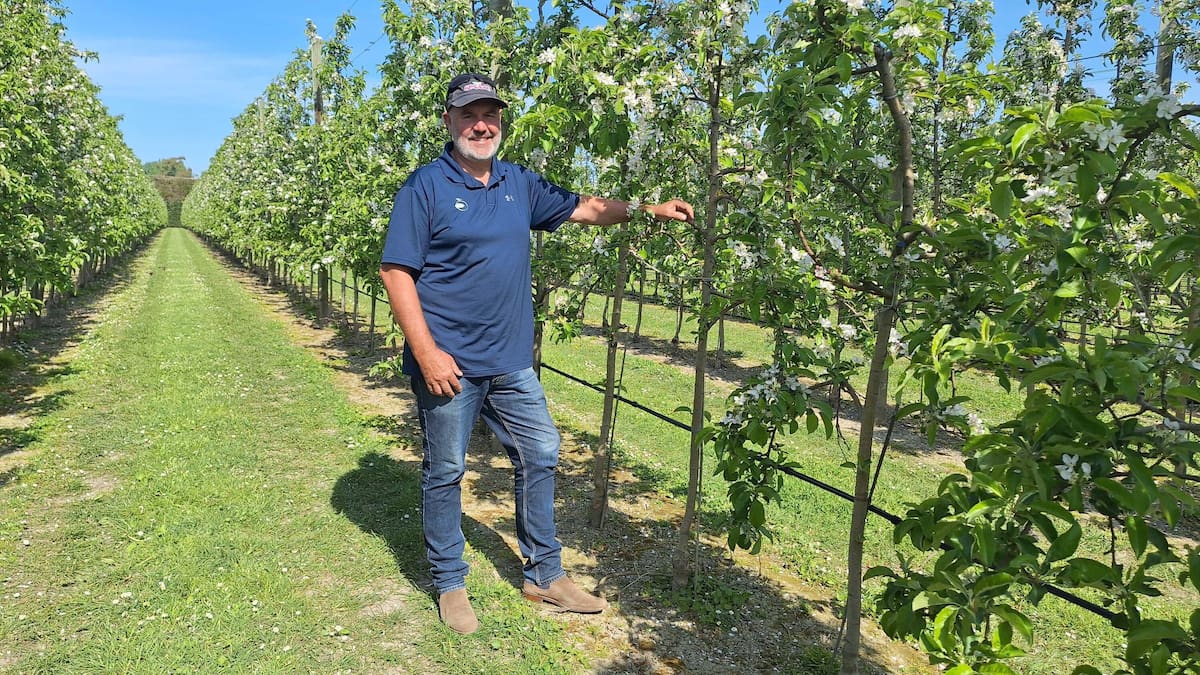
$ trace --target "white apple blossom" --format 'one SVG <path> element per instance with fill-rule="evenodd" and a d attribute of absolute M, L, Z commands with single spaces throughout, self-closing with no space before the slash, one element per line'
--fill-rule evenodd
<path fill-rule="evenodd" d="M 1182 106 L 1178 100 L 1173 97 L 1165 97 L 1159 101 L 1156 107 L 1156 117 L 1164 119 L 1172 119 L 1182 110 Z"/>
<path fill-rule="evenodd" d="M 1098 149 L 1102 152 L 1117 150 L 1126 140 L 1123 126 L 1118 122 L 1114 121 L 1107 125 L 1091 122 L 1085 122 L 1080 128 L 1092 139 L 1097 143 Z"/>
<path fill-rule="evenodd" d="M 841 113 L 832 108 L 826 108 L 818 111 L 819 116 L 826 122 L 832 125 L 840 125 L 842 118 Z"/>
<path fill-rule="evenodd" d="M 791 258 L 798 266 L 802 272 L 806 272 L 814 267 L 815 263 L 811 256 L 807 252 L 794 247 L 788 249 Z"/>
<path fill-rule="evenodd" d="M 1055 196 L 1056 190 L 1050 186 L 1039 186 L 1027 192 L 1025 196 L 1020 200 L 1024 203 L 1030 203 L 1043 198 Z"/>
<path fill-rule="evenodd" d="M 1079 455 L 1068 455 L 1064 454 L 1062 457 L 1062 464 L 1054 465 L 1058 472 L 1058 476 L 1061 476 L 1063 480 L 1069 480 L 1075 478 L 1075 466 L 1079 461 Z"/>
<path fill-rule="evenodd" d="M 825 233 L 823 236 L 826 241 L 834 251 L 840 255 L 844 255 L 845 253 L 844 245 L 842 239 L 837 235 L 830 233 Z"/>

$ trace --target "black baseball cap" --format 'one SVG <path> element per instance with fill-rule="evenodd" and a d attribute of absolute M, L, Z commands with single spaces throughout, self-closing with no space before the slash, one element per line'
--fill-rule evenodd
<path fill-rule="evenodd" d="M 502 108 L 509 106 L 497 94 L 495 82 L 490 78 L 484 75 L 476 73 L 466 73 L 457 76 L 451 80 L 447 88 L 445 108 L 462 107 L 479 100 L 493 100 Z"/>

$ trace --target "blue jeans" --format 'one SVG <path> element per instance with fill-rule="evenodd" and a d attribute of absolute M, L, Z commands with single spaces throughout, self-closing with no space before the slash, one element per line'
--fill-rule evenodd
<path fill-rule="evenodd" d="M 464 587 L 469 567 L 463 559 L 465 540 L 462 530 L 461 482 L 465 472 L 467 447 L 475 422 L 481 415 L 506 450 L 514 466 L 516 532 L 526 580 L 543 587 L 565 575 L 561 562 L 561 545 L 557 538 L 554 517 L 554 482 L 561 438 L 549 415 L 543 389 L 532 368 L 501 375 L 461 378 L 462 392 L 452 397 L 433 396 L 419 374 L 411 378 L 423 435 L 422 492 L 422 513 L 425 545 L 434 585 L 439 594 Z"/>

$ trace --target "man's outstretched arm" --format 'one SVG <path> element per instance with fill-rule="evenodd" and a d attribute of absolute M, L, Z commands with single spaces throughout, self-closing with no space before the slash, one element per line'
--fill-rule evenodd
<path fill-rule="evenodd" d="M 569 219 L 570 221 L 592 225 L 610 225 L 630 221 L 638 210 L 646 212 L 661 220 L 674 220 L 692 223 L 694 219 L 694 210 L 690 204 L 682 200 L 674 199 L 658 204 L 647 204 L 635 207 L 630 202 L 603 198 L 590 195 L 581 195 L 579 203 Z"/>

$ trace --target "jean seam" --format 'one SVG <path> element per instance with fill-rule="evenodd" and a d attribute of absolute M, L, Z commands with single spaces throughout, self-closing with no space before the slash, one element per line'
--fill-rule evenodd
<path fill-rule="evenodd" d="M 514 435 L 504 415 L 497 415 L 498 421 L 503 427 L 517 453 L 521 463 L 521 470 L 524 474 L 522 478 L 522 491 L 520 503 L 518 507 L 521 512 L 521 520 L 524 524 L 525 534 L 529 541 L 531 560 L 537 561 L 535 538 L 530 534 L 528 512 L 528 464 L 518 436 Z M 540 585 L 538 578 L 539 565 L 536 561 L 534 565 L 535 575 L 535 581 Z"/>

